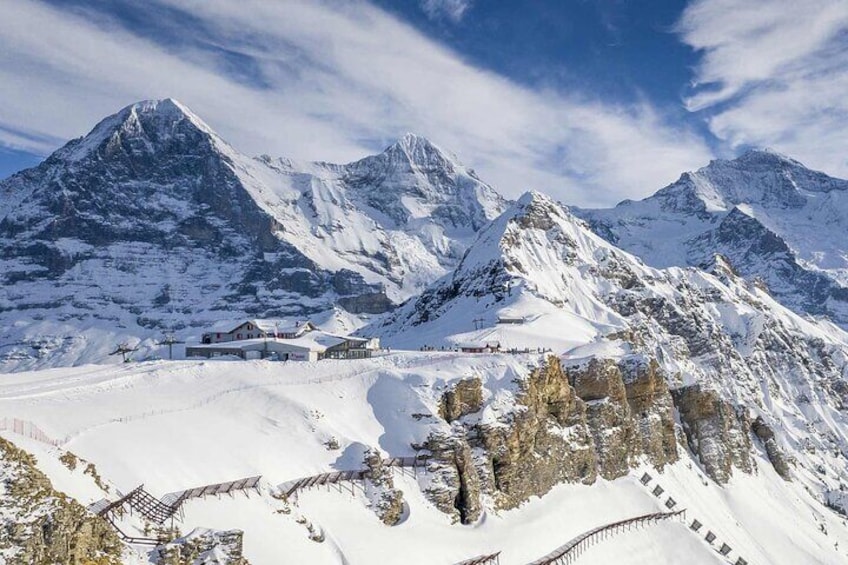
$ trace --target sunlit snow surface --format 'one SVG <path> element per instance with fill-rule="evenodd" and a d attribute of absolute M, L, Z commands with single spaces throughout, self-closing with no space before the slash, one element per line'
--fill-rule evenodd
<path fill-rule="evenodd" d="M 100 474 L 114 487 L 126 492 L 139 484 L 158 496 L 188 487 L 260 474 L 265 478 L 262 494 L 214 497 L 187 502 L 182 532 L 198 527 L 245 530 L 245 554 L 254 565 L 346 563 L 449 563 L 499 549 L 503 565 L 528 563 L 585 531 L 601 524 L 663 509 L 661 502 L 636 480 L 643 470 L 613 482 L 598 481 L 594 486 L 563 485 L 515 510 L 498 513 L 489 508 L 476 525 L 455 525 L 425 500 L 412 476 L 395 475 L 410 510 L 406 520 L 392 529 L 381 524 L 361 496 L 325 489 L 302 492 L 290 514 L 277 513 L 284 505 L 267 494 L 271 485 L 322 471 L 359 467 L 365 446 L 378 446 L 387 455 L 411 455 L 410 444 L 447 425 L 435 418 L 413 418 L 413 414 L 434 414 L 438 397 L 449 382 L 471 375 L 483 377 L 487 411 L 510 410 L 515 381 L 541 360 L 535 356 L 479 355 L 402 352 L 368 360 L 309 363 L 239 362 L 157 362 L 110 366 L 89 366 L 5 375 L 0 382 L 0 414 L 31 420 L 79 456 L 95 463 Z M 678 502 L 751 563 L 841 563 L 848 548 L 848 533 L 840 519 L 808 496 L 800 483 L 786 483 L 776 476 L 767 462 L 759 457 L 757 477 L 735 476 L 724 489 L 703 479 L 697 465 L 686 457 L 678 464 L 655 477 Z M 608 540 L 586 552 L 578 563 L 722 563 L 717 554 L 679 523 L 665 523 Z M 41 466 L 58 487 L 88 504 L 104 496 L 81 471 L 69 472 L 56 459 L 56 449 L 4 432 L 10 438 L 37 455 Z M 300 516 L 326 535 L 323 543 L 310 542 Z M 322 444 L 331 436 L 339 441 L 341 449 L 330 451 Z"/>

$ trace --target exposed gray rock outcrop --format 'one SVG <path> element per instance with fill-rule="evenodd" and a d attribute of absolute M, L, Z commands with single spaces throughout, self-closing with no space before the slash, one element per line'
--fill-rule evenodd
<path fill-rule="evenodd" d="M 391 469 L 384 466 L 382 457 L 378 451 L 370 450 L 365 455 L 364 461 L 368 474 L 365 480 L 365 487 L 366 495 L 370 501 L 373 509 L 384 524 L 391 526 L 396 525 L 402 518 L 404 509 L 403 498 L 403 493 L 395 487 Z"/>
<path fill-rule="evenodd" d="M 746 411 L 720 398 L 718 394 L 699 385 L 692 385 L 672 391 L 675 405 L 679 412 L 690 450 L 698 457 L 706 473 L 714 480 L 723 484 L 730 478 L 733 468 L 737 468 L 746 473 L 752 472 L 750 424 Z"/>
<path fill-rule="evenodd" d="M 109 525 L 101 518 L 90 515 L 82 505 L 64 494 L 54 490 L 48 478 L 37 469 L 34 457 L 0 437 L 0 561 L 5 556 L 10 565 L 120 565 L 123 546 Z"/>
<path fill-rule="evenodd" d="M 579 482 L 590 484 L 600 475 L 606 478 L 622 477 L 642 455 L 657 467 L 678 460 L 672 402 L 662 371 L 656 363 L 632 359 L 620 361 L 608 360 L 592 361 L 586 365 L 563 368 L 558 358 L 550 357 L 547 363 L 518 384 L 515 409 L 495 423 L 454 423 L 449 434 L 433 434 L 422 447 L 433 455 L 430 461 L 431 480 L 425 491 L 435 505 L 464 523 L 474 522 L 482 507 L 480 495 L 489 495 L 497 508 L 514 508 L 532 496 L 542 496 L 557 484 Z M 467 383 L 452 390 L 477 389 Z"/>
<path fill-rule="evenodd" d="M 472 450 L 466 438 L 461 435 L 457 436 L 436 434 L 430 437 L 423 447 L 432 455 L 426 467 L 430 476 L 429 483 L 424 489 L 425 495 L 442 511 L 452 516 L 454 520 L 466 524 L 474 523 L 480 516 L 482 509 L 481 495 L 482 491 L 482 483 L 474 461 Z"/>
<path fill-rule="evenodd" d="M 769 460 L 777 473 L 786 480 L 791 480 L 792 476 L 788 461 L 786 455 L 780 447 L 778 443 L 773 430 L 760 415 L 751 424 L 754 435 L 762 444 L 765 450 Z"/>
<path fill-rule="evenodd" d="M 475 377 L 471 377 L 460 381 L 442 395 L 441 401 L 439 407 L 439 415 L 445 420 L 450 423 L 466 415 L 478 412 L 482 407 L 483 400 L 481 379 Z"/>

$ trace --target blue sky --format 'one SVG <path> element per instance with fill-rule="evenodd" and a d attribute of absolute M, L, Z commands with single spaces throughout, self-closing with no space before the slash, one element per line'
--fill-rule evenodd
<path fill-rule="evenodd" d="M 87 133 L 99 119 L 139 99 L 174 97 L 185 103 L 237 148 L 249 154 L 265 153 L 303 160 L 349 161 L 377 151 L 407 131 L 417 132 L 452 152 L 509 197 L 531 188 L 545 191 L 570 204 L 609 205 L 623 198 L 643 197 L 715 157 L 731 157 L 751 146 L 769 146 L 837 176 L 848 176 L 848 98 L 848 4 L 842 0 L 708 0 L 641 2 L 634 0 L 354 0 L 342 2 L 327 0 L 148 0 L 0 0 L 0 178 L 36 163 L 67 140 Z"/>
<path fill-rule="evenodd" d="M 678 40 L 672 29 L 686 5 L 686 1 L 639 2 L 620 0 L 581 1 L 577 0 L 532 0 L 521 2 L 499 0 L 472 2 L 429 2 L 430 6 L 467 6 L 460 19 L 450 18 L 448 9 L 426 8 L 428 2 L 379 0 L 378 5 L 410 22 L 423 32 L 449 46 L 473 62 L 533 87 L 546 86 L 586 90 L 597 93 L 606 99 L 629 102 L 637 91 L 674 108 L 680 105 L 681 89 L 691 77 L 689 67 L 698 62 L 694 52 Z"/>

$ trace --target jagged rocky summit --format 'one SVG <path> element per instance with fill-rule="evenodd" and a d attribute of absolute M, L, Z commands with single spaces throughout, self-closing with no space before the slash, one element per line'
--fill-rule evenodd
<path fill-rule="evenodd" d="M 801 163 L 769 150 L 752 150 L 733 160 L 716 160 L 698 171 L 684 173 L 679 180 L 642 201 L 624 201 L 612 209 L 574 210 L 575 214 L 587 220 L 595 231 L 617 246 L 635 254 L 655 267 L 708 265 L 716 254 L 721 254 L 739 274 L 750 280 L 760 281 L 781 303 L 798 313 L 828 317 L 843 327 L 848 327 L 848 265 L 845 251 L 848 247 L 848 182 L 804 167 Z"/>

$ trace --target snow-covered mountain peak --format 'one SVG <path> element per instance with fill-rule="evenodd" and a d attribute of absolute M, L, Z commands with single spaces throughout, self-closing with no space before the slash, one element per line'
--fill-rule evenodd
<path fill-rule="evenodd" d="M 546 194 L 534 190 L 530 190 L 522 194 L 512 207 L 513 214 L 517 216 L 531 216 L 538 217 L 551 215 L 563 218 L 570 217 L 570 215 L 565 207 Z"/>
<path fill-rule="evenodd" d="M 533 243 L 534 239 L 521 233 L 530 230 L 549 231 L 567 221 L 568 213 L 548 196 L 535 191 L 527 191 L 500 216 L 482 230 L 477 240 L 464 258 L 457 271 L 476 269 L 482 264 L 500 260 L 520 248 Z M 514 261 L 507 261 L 508 265 L 516 266 Z M 518 271 L 525 270 L 521 267 Z"/>
<path fill-rule="evenodd" d="M 440 316 L 447 316 L 448 321 L 456 318 L 460 328 L 465 329 L 473 317 L 469 313 L 485 311 L 484 318 L 493 323 L 496 312 L 511 312 L 518 316 L 538 316 L 545 312 L 555 311 L 567 303 L 574 303 L 580 315 L 591 316 L 598 312 L 592 298 L 584 299 L 579 296 L 589 296 L 582 271 L 601 262 L 615 261 L 616 250 L 591 232 L 563 206 L 547 196 L 537 192 L 526 192 L 500 216 L 484 227 L 455 270 L 432 286 L 416 301 L 411 301 L 399 309 L 387 322 L 387 335 L 412 328 Z M 457 328 L 448 329 L 454 322 L 444 321 L 432 327 L 443 334 L 433 340 L 442 340 Z M 430 341 L 427 330 L 419 336 L 413 329 L 410 335 Z M 607 320 L 605 312 L 600 318 Z"/>
<path fill-rule="evenodd" d="M 776 166 L 788 166 L 804 168 L 804 165 L 788 156 L 781 153 L 771 148 L 754 148 L 748 150 L 741 155 L 728 162 L 734 162 L 741 166 L 754 167 L 765 167 L 772 168 Z"/>
<path fill-rule="evenodd" d="M 493 188 L 480 180 L 473 171 L 462 165 L 456 157 L 421 136 L 406 134 L 383 152 L 340 167 L 343 180 L 366 204 L 400 225 L 419 219 L 435 218 L 451 232 L 475 232 L 505 209 L 505 201 Z"/>
<path fill-rule="evenodd" d="M 521 207 L 525 208 L 542 207 L 547 207 L 554 204 L 554 202 L 552 198 L 545 194 L 535 190 L 530 190 L 525 192 L 517 199 L 516 204 Z"/>
<path fill-rule="evenodd" d="M 54 154 L 56 158 L 70 162 L 79 161 L 94 155 L 105 157 L 113 156 L 122 149 L 136 155 L 153 154 L 167 146 L 172 140 L 183 141 L 187 137 L 196 137 L 198 142 L 203 139 L 226 153 L 232 152 L 231 148 L 200 118 L 179 101 L 169 98 L 158 100 L 147 100 L 134 103 L 100 121 L 86 136 L 73 140 Z"/>
<path fill-rule="evenodd" d="M 811 198 L 834 191 L 848 191 L 848 181 L 832 178 L 823 173 L 809 169 L 799 162 L 772 150 L 759 150 L 750 150 L 733 160 L 714 160 L 698 171 L 684 173 L 678 181 L 661 190 L 647 201 L 657 200 L 661 208 L 668 211 L 695 213 L 727 211 L 740 204 L 744 204 L 772 209 L 797 209 L 805 206 Z M 619 206 L 628 207 L 634 206 L 633 202 L 624 202 Z"/>
<path fill-rule="evenodd" d="M 17 311 L 68 303 L 63 320 L 97 325 L 101 316 L 143 335 L 168 327 L 197 328 L 226 310 L 229 316 L 276 316 L 313 314 L 337 305 L 357 314 L 382 312 L 403 301 L 456 266 L 481 227 L 500 214 L 506 205 L 502 196 L 425 138 L 408 134 L 383 153 L 350 164 L 308 163 L 244 155 L 229 145 L 189 109 L 174 99 L 140 101 L 100 121 L 87 136 L 69 142 L 38 166 L 0 182 L 0 307 L 15 317 Z M 0 332 L 4 343 L 22 340 Z"/>
<path fill-rule="evenodd" d="M 381 154 L 375 157 L 383 157 L 402 166 L 408 165 L 412 167 L 424 170 L 435 167 L 444 167 L 452 171 L 456 167 L 461 167 L 457 157 L 451 153 L 438 147 L 427 138 L 408 132 L 390 146 Z"/>
<path fill-rule="evenodd" d="M 733 160 L 716 160 L 695 172 L 684 173 L 679 180 L 642 201 L 626 201 L 608 210 L 574 210 L 575 214 L 587 221 L 596 233 L 656 267 L 706 264 L 716 252 L 726 256 L 741 275 L 752 281 L 763 281 L 774 296 L 797 312 L 830 316 L 843 327 L 848 327 L 848 302 L 845 291 L 848 281 L 848 238 L 848 182 L 807 168 L 799 162 L 771 150 L 751 150 Z"/>
<path fill-rule="evenodd" d="M 166 98 L 164 99 L 155 99 L 143 100 L 130 105 L 121 110 L 118 114 L 152 115 L 156 115 L 180 119 L 184 117 L 191 117 L 201 123 L 203 122 L 195 115 L 183 104 L 177 100 L 172 98 Z"/>
<path fill-rule="evenodd" d="M 176 99 L 170 98 L 142 101 L 129 106 L 128 109 L 136 116 L 148 116 L 155 120 L 159 120 L 161 123 L 174 125 L 185 121 L 200 130 L 219 139 L 220 137 L 206 122 L 185 105 Z"/>

